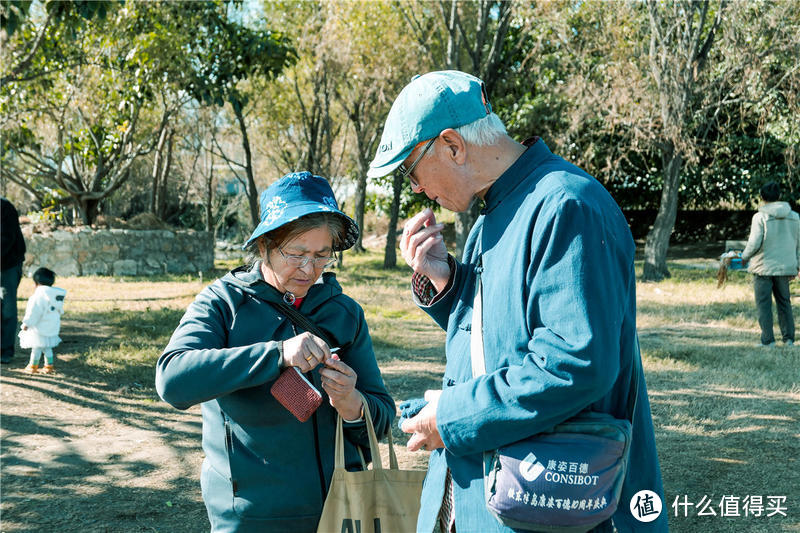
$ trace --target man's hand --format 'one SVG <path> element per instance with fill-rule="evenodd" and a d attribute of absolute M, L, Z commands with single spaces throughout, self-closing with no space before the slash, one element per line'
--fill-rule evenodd
<path fill-rule="evenodd" d="M 450 270 L 447 259 L 447 252 L 441 232 L 445 225 L 436 223 L 435 216 L 430 208 L 426 208 L 406 222 L 400 242 L 401 253 L 405 261 L 415 272 L 427 276 L 438 291 L 444 290 L 450 275 Z"/>
<path fill-rule="evenodd" d="M 445 447 L 436 425 L 436 410 L 439 398 L 441 394 L 442 390 L 428 390 L 425 394 L 425 399 L 428 403 L 416 416 L 406 421 L 401 428 L 403 432 L 412 434 L 407 444 L 408 451 L 428 450 L 432 450 Z"/>

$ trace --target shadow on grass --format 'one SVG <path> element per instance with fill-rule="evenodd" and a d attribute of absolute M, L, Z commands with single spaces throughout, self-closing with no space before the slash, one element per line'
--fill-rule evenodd
<path fill-rule="evenodd" d="M 666 377 L 660 372 L 649 372 L 660 382 L 650 392 L 666 498 L 665 508 L 670 514 L 670 530 L 679 533 L 710 532 L 736 532 L 798 530 L 796 490 L 800 483 L 798 472 L 800 452 L 798 402 L 787 395 L 761 393 L 709 383 L 687 386 L 681 376 Z M 783 511 L 787 516 L 776 515 L 746 516 L 742 506 L 745 498 L 760 497 L 766 506 L 769 496 L 784 496 Z M 683 503 L 684 497 L 698 506 L 687 509 L 688 516 L 684 516 L 684 508 L 678 507 L 678 515 L 673 505 L 677 497 Z M 710 506 L 717 516 L 699 516 L 698 512 L 704 499 L 712 501 Z M 733 503 L 741 516 L 731 517 L 734 507 L 723 505 L 723 496 Z"/>
<path fill-rule="evenodd" d="M 15 531 L 37 533 L 45 531 L 121 532 L 148 531 L 169 533 L 201 531 L 208 528 L 203 505 L 196 500 L 197 480 L 176 478 L 162 488 L 137 487 L 126 480 L 144 477 L 158 470 L 161 465 L 148 461 L 133 461 L 115 460 L 114 466 L 122 482 L 112 481 L 103 465 L 87 460 L 81 451 L 63 445 L 45 461 L 31 462 L 19 455 L 3 454 L 3 531 Z"/>
<path fill-rule="evenodd" d="M 175 310 L 134 312 L 69 313 L 61 332 L 63 343 L 55 350 L 58 375 L 25 375 L 20 371 L 25 362 L 19 357 L 10 368 L 3 367 L 2 466 L 3 495 L 2 502 L 3 531 L 152 531 L 187 533 L 209 529 L 199 492 L 200 419 L 197 413 L 182 413 L 157 399 L 154 387 L 154 364 L 183 311 Z"/>
<path fill-rule="evenodd" d="M 741 331 L 724 325 L 678 324 L 668 326 L 639 329 L 647 369 L 646 374 L 666 495 L 665 510 L 670 513 L 670 530 L 677 533 L 787 531 L 800 529 L 795 487 L 800 486 L 800 398 L 797 393 L 797 368 L 800 363 L 800 349 L 779 347 L 768 349 L 755 348 L 757 337 L 750 331 Z M 699 507 L 678 508 L 678 517 L 672 505 L 677 497 L 684 503 L 684 497 L 694 504 L 710 499 L 715 516 L 699 516 Z M 742 507 L 745 497 L 761 497 L 765 508 L 761 516 L 746 516 Z M 767 518 L 766 506 L 769 496 L 787 496 L 783 512 Z M 734 505 L 741 516 L 735 517 L 721 515 L 734 512 Z"/>
<path fill-rule="evenodd" d="M 2 425 L 3 531 L 155 531 L 185 533 L 208 530 L 208 523 L 200 497 L 198 462 L 201 455 L 201 422 L 196 413 L 182 413 L 159 400 L 154 389 L 154 364 L 183 313 L 183 309 L 166 308 L 157 310 L 68 313 L 62 331 L 63 344 L 56 349 L 58 376 L 24 375 L 20 371 L 24 363 L 20 360 L 2 374 L 3 392 L 12 398 L 46 398 L 47 413 L 32 412 L 21 401 L 13 405 L 4 399 Z M 375 340 L 378 360 L 397 363 L 398 370 L 409 356 L 419 365 L 433 368 L 387 373 L 387 387 L 400 399 L 423 394 L 424 390 L 440 386 L 441 373 L 436 371 L 443 356 L 443 345 L 414 350 L 400 342 Z M 396 431 L 400 446 L 408 437 Z"/>
<path fill-rule="evenodd" d="M 746 302 L 713 302 L 702 304 L 688 303 L 672 304 L 657 302 L 645 302 L 637 304 L 637 311 L 642 315 L 657 316 L 661 317 L 668 316 L 672 317 L 684 315 L 696 317 L 702 319 L 716 319 L 723 317 L 729 321 L 736 318 L 744 318 L 751 321 L 755 324 L 756 314 L 755 305 L 748 301 Z"/>

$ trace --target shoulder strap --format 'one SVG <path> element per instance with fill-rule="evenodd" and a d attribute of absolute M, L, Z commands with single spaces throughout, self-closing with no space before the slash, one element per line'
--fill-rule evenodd
<path fill-rule="evenodd" d="M 481 276 L 483 271 L 481 254 L 479 255 L 475 273 L 476 277 L 471 328 L 470 349 L 473 378 L 486 373 L 482 329 L 482 289 Z M 632 362 L 632 374 L 629 392 L 627 408 L 628 420 L 633 424 L 635 411 L 638 398 L 641 360 L 638 339 L 636 334 L 635 343 L 636 350 Z"/>
<path fill-rule="evenodd" d="M 288 317 L 295 325 L 299 326 L 306 331 L 310 332 L 319 337 L 323 340 L 332 348 L 336 346 L 332 341 L 328 334 L 326 333 L 312 321 L 293 307 L 285 304 L 273 302 L 268 302 L 281 313 Z"/>

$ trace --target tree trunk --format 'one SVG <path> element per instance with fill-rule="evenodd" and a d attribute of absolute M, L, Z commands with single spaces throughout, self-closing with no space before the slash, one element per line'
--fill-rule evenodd
<path fill-rule="evenodd" d="M 83 224 L 89 226 L 94 222 L 99 212 L 99 207 L 100 201 L 95 199 L 87 199 L 75 198 L 75 205 L 78 209 Z"/>
<path fill-rule="evenodd" d="M 364 253 L 363 240 L 364 221 L 367 178 L 367 173 L 369 169 L 369 162 L 366 152 L 364 134 L 358 111 L 361 109 L 361 105 L 355 104 L 353 112 L 349 115 L 355 129 L 356 137 L 357 158 L 359 167 L 359 171 L 356 181 L 356 186 L 354 206 L 354 217 L 360 231 L 356 242 L 352 250 L 356 253 Z"/>
<path fill-rule="evenodd" d="M 167 207 L 167 195 L 168 188 L 167 186 L 169 174 L 172 162 L 174 141 L 174 130 L 168 127 L 169 131 L 166 145 L 166 155 L 161 166 L 158 196 L 156 206 L 156 216 L 162 220 L 166 219 Z"/>
<path fill-rule="evenodd" d="M 242 145 L 245 157 L 245 167 L 247 178 L 247 194 L 252 223 L 254 227 L 259 224 L 259 216 L 258 193 L 254 179 L 252 164 L 252 157 L 246 125 L 242 110 L 241 102 L 233 101 L 231 103 L 238 121 L 242 137 Z"/>
<path fill-rule="evenodd" d="M 659 209 L 654 223 L 646 238 L 643 277 L 643 281 L 659 281 L 670 276 L 666 262 L 666 257 L 670 238 L 676 219 L 678 200 L 678 193 L 680 182 L 680 175 L 683 159 L 681 154 L 675 150 L 673 143 L 668 142 L 662 153 L 662 157 L 664 164 L 663 176 L 664 182 L 661 196 Z"/>
<path fill-rule="evenodd" d="M 365 170 L 359 173 L 356 182 L 356 186 L 354 206 L 354 217 L 360 231 L 356 242 L 352 250 L 356 253 L 361 253 L 365 251 L 363 244 L 364 221 L 365 211 L 366 196 L 367 176 Z"/>
<path fill-rule="evenodd" d="M 206 198 L 205 205 L 206 231 L 212 233 L 212 236 L 215 236 L 215 225 L 213 222 L 213 183 L 214 173 L 213 158 L 211 158 L 210 168 L 208 177 L 206 181 Z"/>
<path fill-rule="evenodd" d="M 387 239 L 384 258 L 383 268 L 388 269 L 396 267 L 397 263 L 396 254 L 396 244 L 397 226 L 399 218 L 401 192 L 403 184 L 401 173 L 395 171 L 393 181 L 393 199 L 390 211 L 390 217 L 389 226 L 387 232 Z"/>
<path fill-rule="evenodd" d="M 152 185 L 150 203 L 150 212 L 155 215 L 157 215 L 158 207 L 158 194 L 161 189 L 160 182 L 162 175 L 163 158 L 164 158 L 163 152 L 168 136 L 168 127 L 164 126 L 161 130 L 158 141 L 153 160 L 152 179 Z"/>

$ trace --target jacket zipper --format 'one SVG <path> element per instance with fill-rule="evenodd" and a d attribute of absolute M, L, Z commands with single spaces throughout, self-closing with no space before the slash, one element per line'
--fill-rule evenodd
<path fill-rule="evenodd" d="M 230 456 L 233 454 L 233 450 L 232 431 L 227 416 L 223 415 L 224 419 L 225 433 L 225 444 L 228 452 L 229 462 L 230 482 L 231 480 L 232 489 L 234 497 L 238 495 L 238 485 L 237 481 L 233 477 L 233 472 L 231 466 Z"/>
<path fill-rule="evenodd" d="M 321 494 L 321 501 L 324 503 L 326 499 L 327 491 L 327 487 L 325 481 L 324 471 L 321 459 L 321 448 L 319 440 L 318 417 L 316 410 L 311 417 L 314 436 L 315 456 L 318 469 L 318 476 L 320 484 Z M 314 372 L 310 372 L 311 381 L 318 390 L 322 391 L 323 389 L 317 378 L 318 377 Z M 294 335 L 298 335 L 297 328 L 292 320 L 288 320 Z"/>
<path fill-rule="evenodd" d="M 312 422 L 314 434 L 315 454 L 318 469 L 321 494 L 321 501 L 324 503 L 326 499 L 327 491 L 325 480 L 324 471 L 321 459 L 321 448 L 319 440 L 318 415 L 316 411 L 312 414 Z M 321 384 L 317 383 L 317 377 L 313 372 L 311 378 L 318 389 L 322 390 Z"/>

